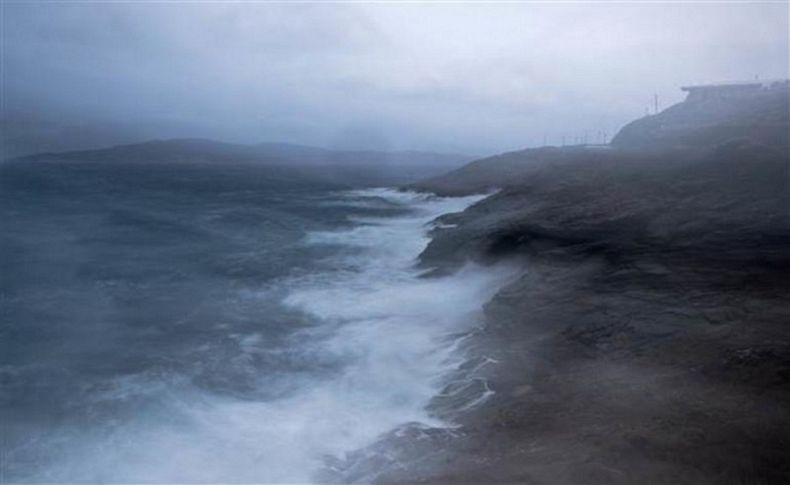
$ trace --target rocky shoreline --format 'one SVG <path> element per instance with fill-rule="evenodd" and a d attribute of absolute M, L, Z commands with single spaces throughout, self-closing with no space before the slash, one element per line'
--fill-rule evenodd
<path fill-rule="evenodd" d="M 788 281 L 784 275 L 773 274 L 779 281 L 765 278 L 774 272 L 746 270 L 736 273 L 694 265 L 642 261 L 616 265 L 595 257 L 582 262 L 557 260 L 528 260 L 524 276 L 503 290 L 486 306 L 487 325 L 469 346 L 472 353 L 495 363 L 477 371 L 495 394 L 486 402 L 454 419 L 461 427 L 452 433 L 437 433 L 409 443 L 407 455 L 400 459 L 410 466 L 378 476 L 379 482 L 594 484 L 617 483 L 786 483 L 790 473 L 788 456 L 790 352 L 785 323 L 790 320 L 787 298 Z"/>
<path fill-rule="evenodd" d="M 413 431 L 389 440 L 394 458 L 377 466 L 376 482 L 579 484 L 769 484 L 790 483 L 790 221 L 787 92 L 783 88 L 751 100 L 739 99 L 726 106 L 687 101 L 654 118 L 639 120 L 622 131 L 619 144 L 606 149 L 583 147 L 530 149 L 471 164 L 451 174 L 410 187 L 447 195 L 502 189 L 462 213 L 443 216 L 420 262 L 433 276 L 448 273 L 470 260 L 485 264 L 509 261 L 522 267 L 521 277 L 500 291 L 485 307 L 485 327 L 467 343 L 471 362 L 488 362 L 473 371 L 492 393 L 489 399 L 452 417 L 458 429 Z"/>

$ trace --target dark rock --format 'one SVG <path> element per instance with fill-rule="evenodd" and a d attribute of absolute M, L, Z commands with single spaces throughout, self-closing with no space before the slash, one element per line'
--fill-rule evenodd
<path fill-rule="evenodd" d="M 470 259 L 486 264 L 510 259 L 524 267 L 521 277 L 500 291 L 485 307 L 487 321 L 470 350 L 472 357 L 497 360 L 484 375 L 495 396 L 456 418 L 460 428 L 451 440 L 426 440 L 400 455 L 402 468 L 383 468 L 377 478 L 380 482 L 586 484 L 769 484 L 790 483 L 790 237 L 787 87 L 751 99 L 728 102 L 693 100 L 627 126 L 606 151 L 575 148 L 525 150 L 478 161 L 449 174 L 412 186 L 446 195 L 501 190 L 451 218 L 456 227 L 437 231 L 421 257 L 421 264 L 447 273 Z"/>

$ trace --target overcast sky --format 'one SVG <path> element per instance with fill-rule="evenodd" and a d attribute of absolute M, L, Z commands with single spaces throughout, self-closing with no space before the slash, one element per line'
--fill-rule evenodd
<path fill-rule="evenodd" d="M 243 142 L 280 141 L 332 147 L 437 150 L 485 154 L 561 140 L 588 134 L 591 141 L 603 130 L 610 135 L 627 121 L 644 114 L 657 92 L 662 107 L 682 99 L 679 85 L 712 81 L 788 77 L 788 3 L 605 3 L 437 4 L 348 3 L 326 4 L 248 3 L 149 3 L 140 1 L 105 4 L 93 2 L 5 3 L 3 7 L 4 116 L 33 115 L 65 124 L 112 124 L 141 130 L 141 136 L 196 136 Z"/>

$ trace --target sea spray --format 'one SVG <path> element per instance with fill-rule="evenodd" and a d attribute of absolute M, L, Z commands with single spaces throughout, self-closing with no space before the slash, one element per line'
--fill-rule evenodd
<path fill-rule="evenodd" d="M 158 365 L 83 385 L 71 399 L 84 415 L 84 421 L 66 421 L 10 450 L 5 471 L 14 481 L 81 482 L 187 482 L 191 483 L 302 482 L 317 480 L 332 464 L 341 461 L 403 426 L 432 429 L 450 426 L 428 410 L 432 399 L 454 390 L 448 383 L 465 361 L 458 342 L 481 322 L 481 308 L 509 276 L 505 269 L 468 267 L 443 278 L 420 278 L 415 260 L 428 241 L 429 222 L 441 214 L 462 210 L 479 198 L 437 198 L 426 195 L 378 189 L 331 194 L 314 200 L 331 210 L 348 210 L 348 221 L 329 230 L 309 230 L 289 249 L 315 259 L 291 274 L 268 282 L 258 290 L 242 287 L 221 307 L 223 320 L 205 322 L 206 327 L 185 327 L 181 345 L 172 344 L 173 352 L 155 353 Z M 195 301 L 196 311 L 212 302 Z M 190 341 L 209 330 L 205 340 Z M 255 309 L 259 324 L 249 317 Z"/>
<path fill-rule="evenodd" d="M 470 264 L 452 275 L 441 278 L 420 278 L 420 271 L 415 268 L 416 258 L 428 242 L 428 223 L 444 213 L 461 211 L 480 197 L 444 198 L 385 190 L 373 190 L 364 193 L 411 207 L 409 214 L 394 218 L 368 218 L 357 221 L 362 224 L 348 231 L 311 233 L 308 237 L 309 244 L 340 244 L 354 249 L 345 262 L 357 270 L 324 275 L 332 280 L 310 282 L 294 291 L 286 301 L 330 324 L 338 325 L 337 331 L 322 343 L 322 351 L 349 358 L 349 364 L 337 379 L 326 383 L 335 397 L 344 396 L 337 404 L 346 411 L 331 414 L 346 416 L 347 422 L 333 423 L 348 439 L 329 453 L 336 459 L 373 443 L 385 433 L 404 425 L 414 428 L 444 428 L 453 426 L 429 411 L 430 403 L 447 395 L 454 395 L 458 410 L 469 408 L 487 399 L 492 393 L 486 382 L 464 369 L 465 355 L 459 348 L 468 334 L 478 328 L 482 320 L 482 307 L 513 273 L 510 267 L 481 268 Z M 481 386 L 480 393 L 470 387 Z"/>

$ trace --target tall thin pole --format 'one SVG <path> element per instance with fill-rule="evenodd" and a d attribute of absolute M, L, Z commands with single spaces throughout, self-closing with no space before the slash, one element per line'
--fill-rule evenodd
<path fill-rule="evenodd" d="M 658 114 L 658 93 L 654 94 L 654 102 L 655 114 Z"/>

